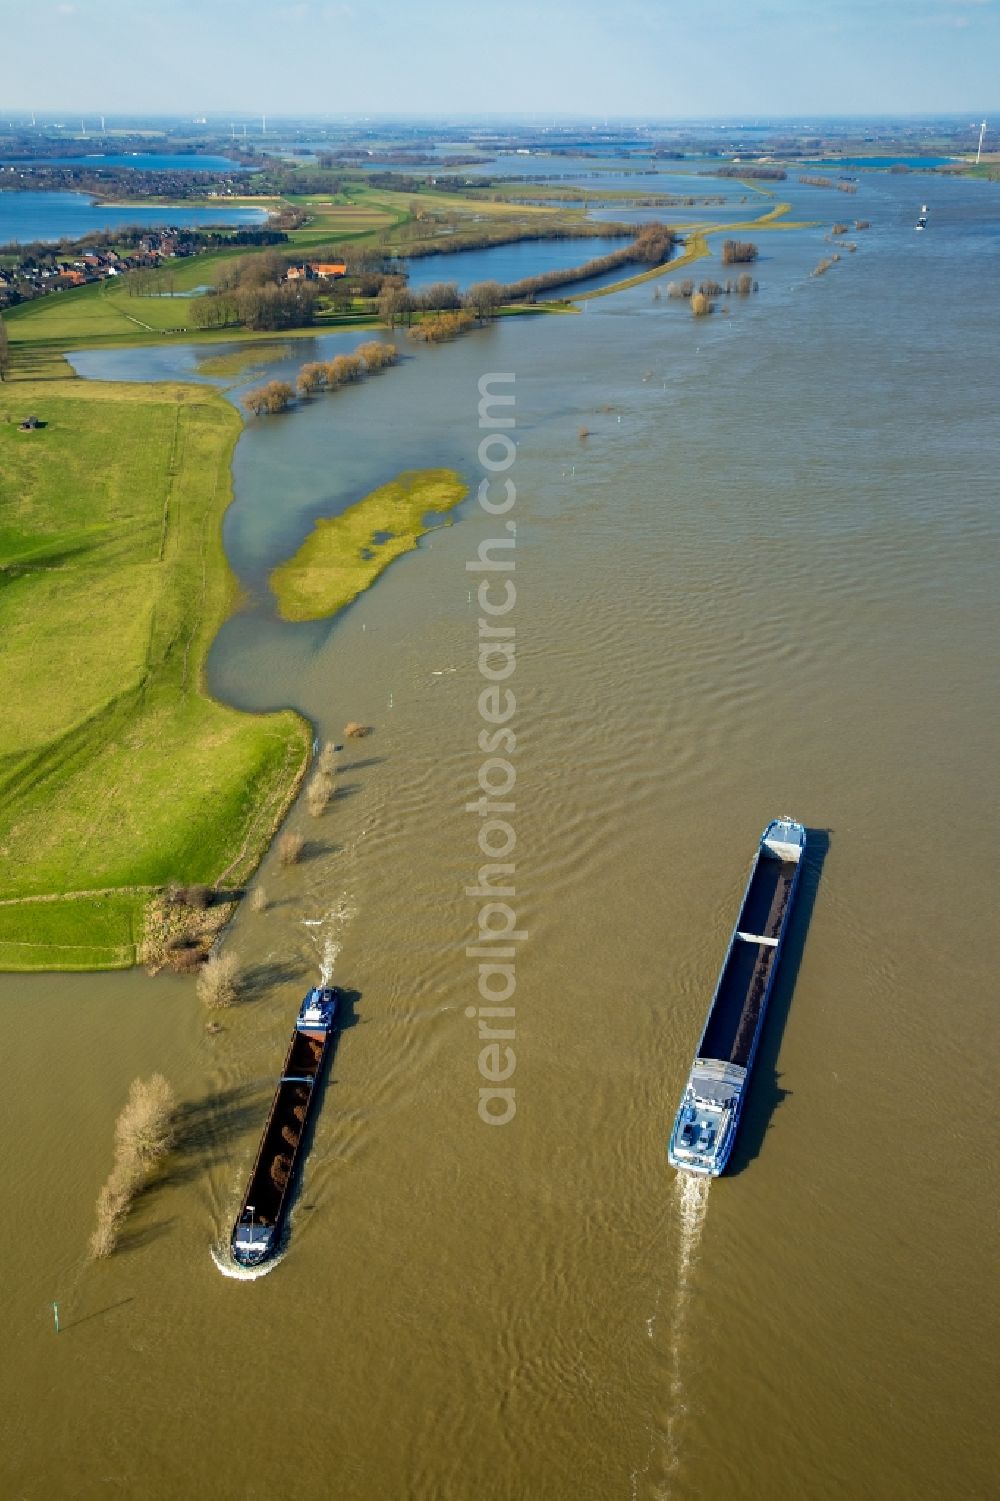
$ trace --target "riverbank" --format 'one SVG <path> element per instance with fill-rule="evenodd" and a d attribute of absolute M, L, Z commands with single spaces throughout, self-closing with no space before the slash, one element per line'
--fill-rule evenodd
<path fill-rule="evenodd" d="M 220 522 L 230 497 L 230 463 L 241 420 L 217 392 L 179 385 L 90 384 L 72 378 L 64 350 L 162 343 L 275 345 L 275 331 L 170 328 L 190 298 L 128 297 L 125 288 L 100 284 L 11 311 L 7 323 L 17 380 L 0 391 L 0 435 L 14 525 L 2 535 L 0 562 L 10 583 L 0 609 L 16 706 L 0 739 L 0 842 L 13 873 L 0 893 L 0 967 L 11 969 L 106 969 L 136 963 L 150 906 L 166 881 L 236 886 L 254 870 L 308 760 L 308 730 L 292 713 L 257 720 L 207 699 L 200 686 L 204 656 L 233 603 L 234 585 L 222 550 Z M 394 558 L 415 548 L 430 524 L 442 524 L 466 492 L 460 477 L 449 470 L 402 475 L 316 530 L 271 579 L 283 619 L 309 621 L 335 613 L 371 585 Z M 751 222 L 689 226 L 682 256 L 573 299 L 506 306 L 503 314 L 577 312 L 575 302 L 625 289 L 705 256 L 708 234 L 799 227 L 783 219 L 790 205 L 779 204 Z M 280 342 L 340 329 L 377 326 L 370 313 L 344 312 L 280 334 Z M 182 292 L 228 251 L 177 268 Z M 47 425 L 39 433 L 19 434 L 16 422 L 33 412 Z"/>
<path fill-rule="evenodd" d="M 0 733 L 0 844 L 6 860 L 0 900 L 0 968 L 22 970 L 126 967 L 136 961 L 146 914 L 155 891 L 171 880 L 234 886 L 251 874 L 288 805 L 308 757 L 310 729 L 292 712 L 258 717 L 230 710 L 205 695 L 202 672 L 208 648 L 236 600 L 236 586 L 223 552 L 220 521 L 231 499 L 230 464 L 242 421 L 223 397 L 204 387 L 91 383 L 55 374 L 47 381 L 17 380 L 0 385 L 0 494 L 8 520 L 0 536 L 0 628 L 4 637 L 8 708 Z M 23 433 L 17 423 L 35 414 L 45 426 Z"/>

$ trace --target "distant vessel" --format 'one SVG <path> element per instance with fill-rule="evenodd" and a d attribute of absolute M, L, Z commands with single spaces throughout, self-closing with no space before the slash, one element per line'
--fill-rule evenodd
<path fill-rule="evenodd" d="M 306 1129 L 334 1029 L 339 993 L 333 988 L 312 988 L 302 1003 L 244 1198 L 232 1233 L 231 1248 L 234 1260 L 243 1267 L 255 1267 L 267 1259 L 276 1249 Z"/>
<path fill-rule="evenodd" d="M 923 204 L 915 227 L 918 231 L 922 231 L 925 227 L 927 223 L 928 208 L 927 204 Z"/>
<path fill-rule="evenodd" d="M 733 1146 L 800 873 L 806 838 L 804 826 L 787 817 L 772 821 L 762 834 L 742 903 L 669 1142 L 668 1158 L 673 1167 L 703 1176 L 717 1176 L 724 1171 Z"/>

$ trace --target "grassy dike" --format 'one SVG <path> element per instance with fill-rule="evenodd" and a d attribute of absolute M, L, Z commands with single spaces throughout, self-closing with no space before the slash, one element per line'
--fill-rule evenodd
<path fill-rule="evenodd" d="M 450 512 L 468 495 L 468 487 L 457 472 L 445 469 L 431 469 L 404 472 L 334 518 L 319 520 L 296 554 L 273 572 L 269 580 L 283 620 L 304 621 L 327 617 L 342 609 L 370 587 L 394 559 L 416 548 L 421 536 L 438 526 L 451 524 Z"/>
<path fill-rule="evenodd" d="M 679 256 L 642 272 L 573 297 L 572 301 L 576 303 L 602 298 L 676 272 L 693 263 L 710 256 L 709 235 L 731 237 L 735 233 L 764 233 L 770 231 L 797 230 L 814 226 L 814 221 L 790 221 L 783 218 L 791 209 L 790 203 L 778 203 L 758 218 L 717 224 L 681 223 L 674 226 L 683 237 L 684 249 Z"/>
<path fill-rule="evenodd" d="M 60 361 L 41 379 L 0 383 L 0 615 L 5 713 L 0 720 L 0 969 L 110 969 L 134 964 L 147 905 L 167 880 L 237 884 L 253 871 L 308 759 L 309 728 L 291 712 L 262 717 L 238 713 L 211 700 L 203 690 L 203 667 L 210 643 L 235 602 L 236 587 L 222 548 L 221 519 L 231 498 L 230 461 L 242 420 L 218 393 L 195 386 L 92 383 L 66 377 Z M 47 424 L 40 432 L 20 432 L 16 423 L 31 412 Z"/>

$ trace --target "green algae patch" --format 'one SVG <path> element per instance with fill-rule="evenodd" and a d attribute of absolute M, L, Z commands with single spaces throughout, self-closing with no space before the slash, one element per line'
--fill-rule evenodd
<path fill-rule="evenodd" d="M 421 537 L 438 526 L 452 524 L 449 514 L 468 494 L 468 487 L 457 472 L 446 469 L 405 471 L 333 519 L 320 519 L 297 553 L 273 572 L 269 583 L 278 601 L 279 615 L 286 620 L 299 622 L 329 617 L 345 607 L 374 582 L 394 559 L 416 548 Z"/>

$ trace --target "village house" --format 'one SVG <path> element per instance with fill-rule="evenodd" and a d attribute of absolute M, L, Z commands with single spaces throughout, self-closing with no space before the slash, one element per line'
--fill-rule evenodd
<path fill-rule="evenodd" d="M 307 263 L 299 266 L 293 265 L 288 268 L 285 274 L 285 281 L 292 282 L 320 279 L 333 279 L 345 276 L 347 272 L 347 263 Z"/>

